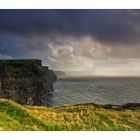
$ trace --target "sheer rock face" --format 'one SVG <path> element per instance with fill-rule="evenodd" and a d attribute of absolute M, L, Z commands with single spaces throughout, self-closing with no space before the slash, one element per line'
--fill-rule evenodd
<path fill-rule="evenodd" d="M 42 66 L 42 61 L 40 60 L 0 60 L 0 98 L 5 98 L 10 99 L 21 104 L 26 105 L 46 105 L 47 96 L 49 92 L 53 91 L 53 81 L 54 83 L 57 79 L 57 78 L 53 71 L 48 69 L 49 68 L 45 66 Z"/>

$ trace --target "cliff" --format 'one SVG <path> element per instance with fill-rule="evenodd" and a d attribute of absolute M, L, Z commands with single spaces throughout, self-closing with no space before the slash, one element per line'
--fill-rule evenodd
<path fill-rule="evenodd" d="M 0 60 L 0 98 L 5 98 L 10 99 L 18 103 L 25 105 L 46 105 L 46 102 L 47 94 L 53 90 L 53 81 L 54 83 L 57 79 L 57 78 L 52 70 L 49 70 L 49 68 L 45 66 L 46 67 L 42 66 L 42 61 L 37 59 L 31 59 L 27 60 Z"/>
<path fill-rule="evenodd" d="M 66 73 L 62 71 L 54 71 L 55 75 L 59 78 L 61 78 L 66 76 Z"/>

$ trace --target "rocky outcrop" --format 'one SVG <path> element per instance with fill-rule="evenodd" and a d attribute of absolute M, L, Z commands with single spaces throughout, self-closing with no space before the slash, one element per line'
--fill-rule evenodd
<path fill-rule="evenodd" d="M 10 99 L 21 104 L 26 105 L 46 105 L 46 99 L 49 92 L 53 91 L 53 81 L 54 83 L 57 79 L 57 78 L 52 70 L 49 70 L 49 68 L 45 66 L 46 67 L 42 66 L 42 61 L 40 60 L 36 60 L 33 59 L 29 60 L 0 60 L 0 98 L 5 98 Z"/>
<path fill-rule="evenodd" d="M 54 71 L 55 75 L 59 78 L 62 78 L 67 76 L 65 72 L 61 71 Z"/>

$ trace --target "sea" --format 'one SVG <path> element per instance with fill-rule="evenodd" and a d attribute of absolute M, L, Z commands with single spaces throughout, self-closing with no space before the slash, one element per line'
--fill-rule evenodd
<path fill-rule="evenodd" d="M 58 81 L 54 83 L 54 92 L 51 92 L 48 96 L 47 100 L 48 106 L 55 106 L 72 105 L 77 104 L 92 103 L 105 104 L 109 104 L 120 105 L 128 103 L 140 103 L 140 78 L 132 77 L 64 77 L 66 78 L 62 78 L 58 79 Z"/>

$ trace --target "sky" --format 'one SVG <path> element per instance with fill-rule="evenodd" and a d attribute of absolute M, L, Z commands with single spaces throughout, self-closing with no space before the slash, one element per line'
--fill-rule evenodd
<path fill-rule="evenodd" d="M 0 58 L 11 59 L 22 59 L 27 58 L 42 59 L 44 65 L 46 65 L 55 70 L 72 71 L 90 71 L 93 75 L 122 76 L 140 76 L 140 10 L 117 10 L 113 9 L 107 10 L 96 9 L 92 10 L 91 9 L 85 10 L 70 10 L 65 10 L 0 10 Z"/>

